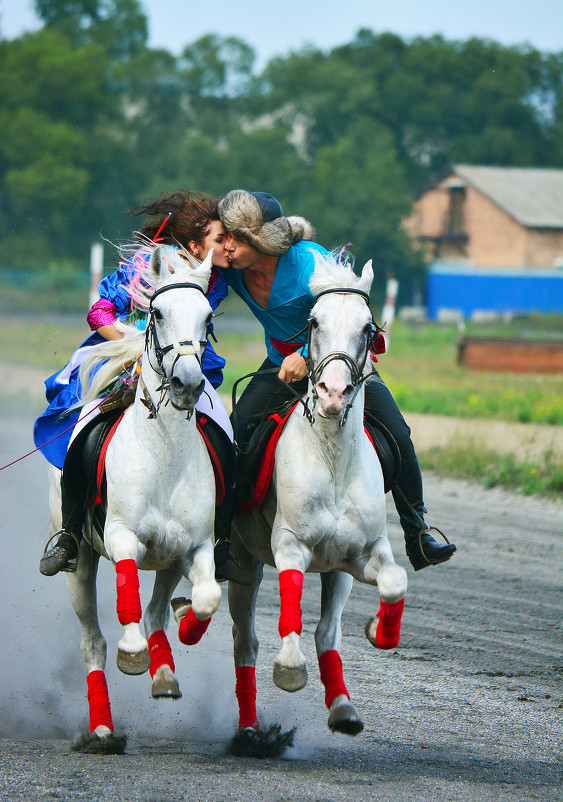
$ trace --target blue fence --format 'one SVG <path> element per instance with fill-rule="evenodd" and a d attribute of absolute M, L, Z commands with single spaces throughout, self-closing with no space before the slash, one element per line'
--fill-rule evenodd
<path fill-rule="evenodd" d="M 563 272 L 465 269 L 458 266 L 432 265 L 427 277 L 427 307 L 429 319 L 436 320 L 440 309 L 459 310 L 466 319 L 476 311 L 483 311 L 499 313 L 563 313 Z"/>

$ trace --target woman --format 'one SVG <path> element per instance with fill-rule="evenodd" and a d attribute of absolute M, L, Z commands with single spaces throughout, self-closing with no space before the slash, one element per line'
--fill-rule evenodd
<path fill-rule="evenodd" d="M 206 296 L 213 310 L 227 294 L 227 284 L 220 268 L 229 266 L 224 247 L 226 232 L 218 217 L 217 200 L 205 195 L 184 191 L 177 191 L 130 211 L 135 216 L 145 214 L 151 217 L 138 233 L 139 246 L 111 276 L 102 280 L 99 287 L 100 299 L 94 303 L 87 316 L 88 324 L 94 333 L 82 344 L 64 368 L 46 381 L 48 408 L 36 421 L 34 431 L 36 445 L 54 466 L 62 469 L 61 483 L 63 516 L 61 532 L 56 544 L 42 556 L 39 571 L 47 577 L 63 571 L 75 571 L 85 509 L 87 486 L 79 460 L 67 456 L 68 448 L 81 412 L 72 408 L 80 399 L 81 392 L 79 370 L 84 358 L 103 342 L 125 336 L 115 325 L 116 321 L 136 322 L 137 328 L 144 328 L 146 323 L 131 296 L 150 295 L 152 288 L 145 286 L 138 293 L 139 283 L 143 284 L 145 271 L 154 242 L 186 251 L 199 261 L 203 261 L 210 249 L 214 249 L 214 264 Z M 227 413 L 214 390 L 222 383 L 222 372 L 225 362 L 208 343 L 203 359 L 202 370 L 210 385 L 202 397 L 202 403 L 207 405 L 205 410 L 231 437 Z M 228 531 L 222 531 L 216 549 L 216 565 L 218 576 L 238 581 L 245 578 L 229 554 Z M 222 516 L 218 508 L 217 520 L 229 519 L 230 515 Z M 223 504 L 233 503 L 228 497 Z"/>

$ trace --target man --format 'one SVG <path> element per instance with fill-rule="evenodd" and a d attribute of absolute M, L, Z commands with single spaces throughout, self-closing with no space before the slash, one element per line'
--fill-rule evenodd
<path fill-rule="evenodd" d="M 249 436 L 248 424 L 261 416 L 265 409 L 272 411 L 294 395 L 289 384 L 301 395 L 307 392 L 306 363 L 302 354 L 305 345 L 301 331 L 305 327 L 315 299 L 309 288 L 309 280 L 315 268 L 314 252 L 328 253 L 322 246 L 310 241 L 314 235 L 312 227 L 302 218 L 286 218 L 278 201 L 268 193 L 233 190 L 219 202 L 219 215 L 228 233 L 226 247 L 231 267 L 225 271 L 229 284 L 246 303 L 264 327 L 267 357 L 260 369 L 262 373 L 252 379 L 236 405 L 235 415 L 238 422 L 235 434 L 239 443 L 247 441 Z M 456 550 L 455 544 L 439 544 L 420 524 L 426 511 L 424 507 L 421 472 L 411 439 L 409 429 L 383 380 L 377 374 L 365 382 L 365 409 L 387 427 L 397 442 L 402 457 L 402 470 L 399 483 L 392 492 L 404 533 L 407 555 L 415 571 L 447 561 Z M 286 387 L 278 381 L 277 376 L 286 383 Z"/>

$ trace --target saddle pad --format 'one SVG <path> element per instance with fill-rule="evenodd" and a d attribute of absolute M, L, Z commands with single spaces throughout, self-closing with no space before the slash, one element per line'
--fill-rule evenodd
<path fill-rule="evenodd" d="M 277 424 L 266 444 L 263 455 L 259 462 L 257 477 L 252 498 L 238 498 L 236 512 L 248 516 L 254 506 L 261 508 L 263 504 L 272 479 L 277 444 L 289 417 L 297 404 L 294 404 L 283 417 L 276 413 L 270 415 L 265 424 L 274 419 Z M 388 430 L 381 424 L 370 416 L 369 421 L 364 419 L 364 430 L 376 452 L 381 465 L 384 479 L 384 490 L 386 494 L 397 483 L 401 468 L 401 462 L 400 453 L 396 442 Z"/>
<path fill-rule="evenodd" d="M 196 421 L 197 428 L 207 448 L 212 465 L 215 479 L 216 491 L 216 505 L 221 504 L 225 497 L 225 481 L 220 459 L 212 443 L 213 436 L 212 429 L 206 416 L 197 414 Z M 105 496 L 105 461 L 108 447 L 124 414 L 125 410 L 109 429 L 102 442 L 97 461 L 96 482 L 96 497 L 95 502 L 96 506 L 101 504 Z"/>

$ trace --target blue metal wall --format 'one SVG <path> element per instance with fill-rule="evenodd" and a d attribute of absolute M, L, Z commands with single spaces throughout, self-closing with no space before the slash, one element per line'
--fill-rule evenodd
<path fill-rule="evenodd" d="M 431 267 L 427 277 L 427 301 L 428 317 L 433 320 L 437 318 L 438 310 L 442 308 L 461 311 L 464 317 L 470 317 L 475 310 L 502 313 L 508 312 L 519 313 L 526 312 L 563 313 L 563 272 L 549 272 L 470 269 L 457 266 L 439 265 L 435 264 Z"/>

